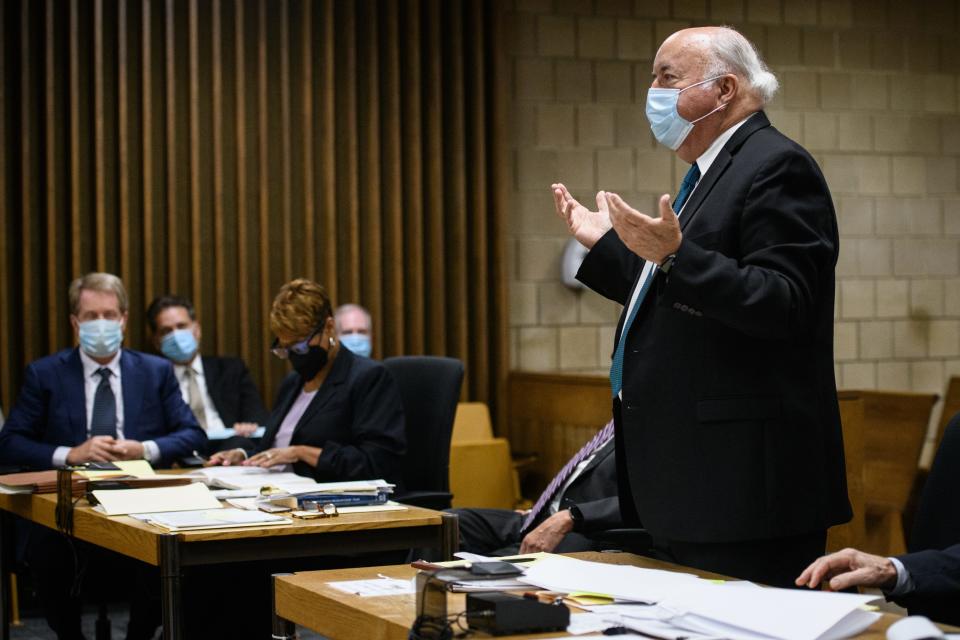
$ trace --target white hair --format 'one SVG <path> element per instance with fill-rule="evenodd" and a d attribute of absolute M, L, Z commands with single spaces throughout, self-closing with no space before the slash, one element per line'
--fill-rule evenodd
<path fill-rule="evenodd" d="M 762 60 L 753 44 L 735 29 L 725 26 L 709 32 L 710 45 L 709 50 L 711 59 L 708 63 L 708 71 L 705 77 L 709 77 L 731 73 L 746 81 L 749 90 L 754 93 L 765 106 L 774 96 L 779 87 L 779 81 Z"/>
<path fill-rule="evenodd" d="M 361 305 L 352 303 L 346 303 L 336 308 L 334 315 L 336 328 L 339 333 L 342 329 L 340 321 L 340 317 L 344 314 L 349 312 L 358 311 L 364 315 L 367 324 L 368 330 L 372 330 L 372 317 L 369 311 Z"/>

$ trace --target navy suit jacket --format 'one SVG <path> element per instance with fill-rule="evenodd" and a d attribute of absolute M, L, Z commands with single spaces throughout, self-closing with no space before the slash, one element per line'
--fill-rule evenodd
<path fill-rule="evenodd" d="M 404 414 L 398 389 L 388 370 L 379 362 L 357 355 L 341 347 L 326 378 L 295 427 L 290 445 L 308 445 L 323 449 L 315 468 L 300 461 L 292 466 L 297 474 L 314 478 L 320 482 L 373 479 L 380 478 L 399 485 L 401 478 L 401 461 L 406 449 Z M 276 436 L 288 411 L 301 392 L 303 385 L 299 375 L 295 372 L 288 375 L 281 384 L 276 401 L 258 450 L 262 451 L 274 447 Z"/>
<path fill-rule="evenodd" d="M 0 434 L 0 463 L 38 469 L 51 469 L 53 453 L 58 446 L 78 446 L 88 439 L 83 370 L 78 348 L 61 351 L 36 361 L 27 366 L 24 383 L 17 400 Z M 164 359 L 123 348 L 120 361 L 124 414 L 124 438 L 138 441 L 153 440 L 161 450 L 161 466 L 206 447 L 206 437 L 189 408 L 184 402 L 171 364 Z"/>
<path fill-rule="evenodd" d="M 821 531 L 850 518 L 833 359 L 834 270 L 838 254 L 838 229 L 829 190 L 812 156 L 772 127 L 763 112 L 753 114 L 726 143 L 688 200 L 681 216 L 682 242 L 669 275 L 658 273 L 624 339 L 622 406 L 616 432 L 620 504 L 625 523 L 641 521 L 655 538 L 700 543 L 770 539 Z M 611 229 L 589 252 L 576 277 L 595 291 L 624 305 L 629 301 L 644 263 Z M 810 473 L 796 471 L 798 459 Z"/>
<path fill-rule="evenodd" d="M 960 626 L 960 544 L 956 544 L 942 550 L 930 549 L 897 556 L 911 575 L 915 589 L 906 595 L 894 598 L 899 604 L 907 607 L 912 615 L 925 615 L 938 622 Z"/>

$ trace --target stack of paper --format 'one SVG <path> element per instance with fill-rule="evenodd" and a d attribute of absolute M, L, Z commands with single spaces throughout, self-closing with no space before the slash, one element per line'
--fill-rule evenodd
<path fill-rule="evenodd" d="M 735 640 L 837 640 L 855 635 L 870 626 L 880 615 L 860 608 L 878 596 L 833 593 L 790 589 L 760 588 L 737 582 L 719 584 L 690 575 L 627 566 L 588 562 L 569 558 L 552 557 L 540 561 L 529 568 L 520 581 L 556 592 L 589 591 L 608 594 L 621 600 L 655 603 L 657 607 L 640 607 L 618 611 L 616 621 L 623 626 L 660 637 L 690 637 L 696 635 L 719 637 Z M 666 633 L 664 629 L 674 629 L 673 633 Z"/>
<path fill-rule="evenodd" d="M 179 486 L 155 488 L 108 490 L 96 490 L 91 493 L 99 504 L 97 509 L 110 516 L 157 512 L 182 511 L 222 508 L 221 504 L 203 483 L 192 483 Z"/>
<path fill-rule="evenodd" d="M 290 520 L 283 517 L 258 511 L 248 511 L 233 509 L 224 508 L 204 510 L 173 512 L 149 513 L 142 514 L 137 518 L 169 531 L 176 531 L 270 525 L 279 525 L 290 524 Z"/>

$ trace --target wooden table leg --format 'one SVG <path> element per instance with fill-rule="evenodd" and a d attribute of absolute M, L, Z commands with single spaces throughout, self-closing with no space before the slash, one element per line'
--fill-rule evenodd
<path fill-rule="evenodd" d="M 271 575 L 271 597 L 273 605 L 272 624 L 272 640 L 294 640 L 296 637 L 296 628 L 293 623 L 281 617 L 277 614 L 276 592 L 276 579 L 282 576 L 293 575 L 289 573 L 277 573 Z"/>
<path fill-rule="evenodd" d="M 183 631 L 181 581 L 180 548 L 177 534 L 166 534 L 158 537 L 158 549 L 161 586 L 161 593 L 163 636 L 163 640 L 180 640 L 184 638 Z"/>
<path fill-rule="evenodd" d="M 441 539 L 441 555 L 443 560 L 450 560 L 454 559 L 453 554 L 459 550 L 459 533 L 458 516 L 452 513 L 442 512 Z"/>

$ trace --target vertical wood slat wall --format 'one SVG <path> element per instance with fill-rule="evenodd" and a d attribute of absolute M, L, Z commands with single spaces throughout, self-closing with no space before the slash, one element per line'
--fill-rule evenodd
<path fill-rule="evenodd" d="M 375 356 L 424 353 L 458 356 L 466 363 L 465 397 L 497 404 L 507 370 L 504 227 L 505 223 L 504 79 L 497 2 L 426 0 L 336 2 L 332 0 L 47 0 L 2 2 L 0 18 L 0 402 L 9 412 L 27 362 L 73 344 L 65 292 L 73 277 L 95 269 L 119 274 L 132 298 L 126 345 L 149 350 L 143 311 L 154 295 L 173 291 L 193 298 L 203 325 L 203 347 L 206 353 L 238 354 L 247 361 L 268 402 L 286 366 L 268 357 L 268 307 L 280 284 L 297 276 L 313 277 L 328 287 L 335 303 L 360 302 L 374 315 Z"/>

